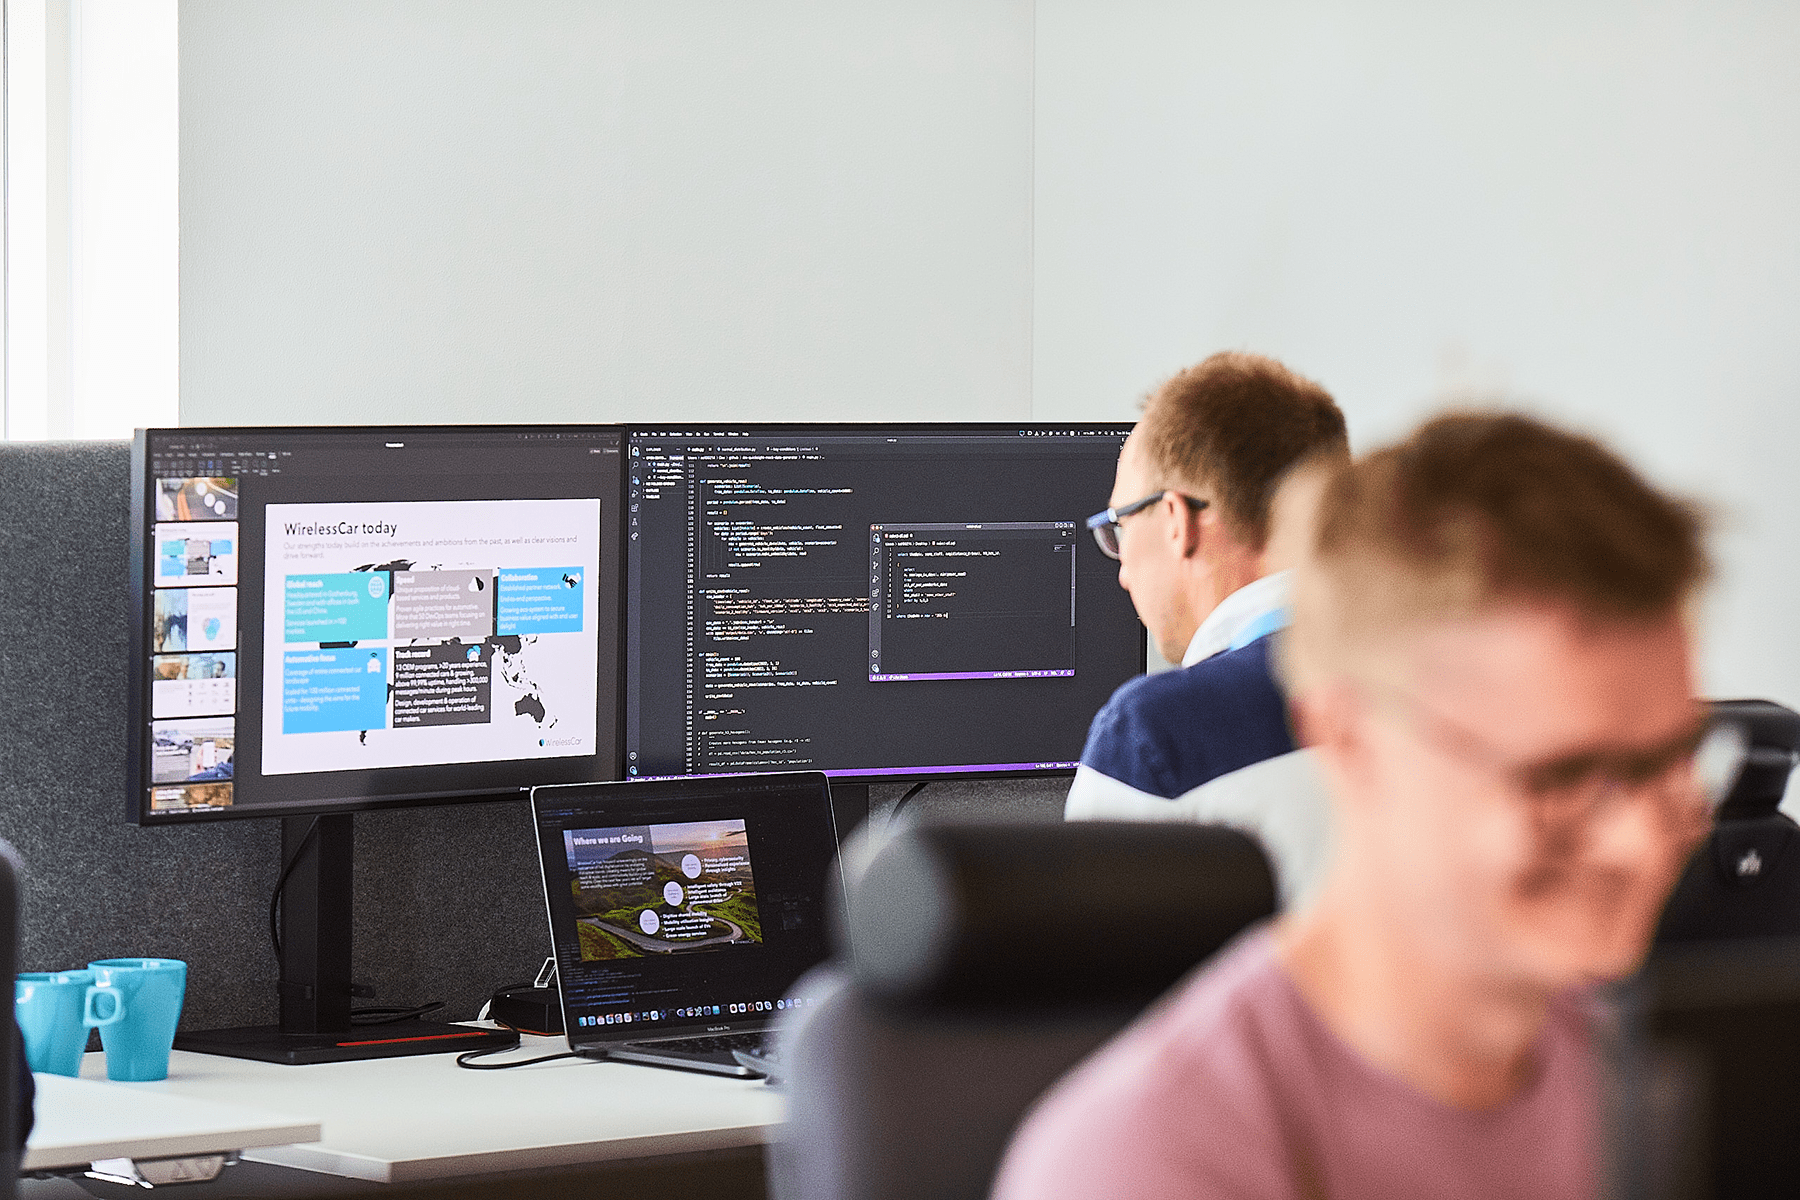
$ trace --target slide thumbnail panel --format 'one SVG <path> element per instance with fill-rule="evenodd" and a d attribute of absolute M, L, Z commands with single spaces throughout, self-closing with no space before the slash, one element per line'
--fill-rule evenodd
<path fill-rule="evenodd" d="M 152 730 L 152 784 L 219 782 L 232 780 L 235 743 L 235 719 L 230 717 L 153 721 Z"/>
<path fill-rule="evenodd" d="M 153 719 L 232 714 L 236 706 L 236 655 L 233 651 L 216 653 L 161 655 L 152 659 L 152 714 Z"/>
<path fill-rule="evenodd" d="M 150 790 L 150 809 L 157 812 L 174 812 L 226 808 L 232 805 L 234 784 L 227 782 L 209 782 L 172 786 L 152 786 Z"/>
<path fill-rule="evenodd" d="M 160 587 L 236 586 L 238 566 L 236 522 L 199 523 L 156 525 L 154 533 L 156 551 L 155 586 Z"/>
<path fill-rule="evenodd" d="M 157 590 L 153 599 L 152 651 L 158 654 L 235 649 L 237 621 L 237 589 L 233 587 L 215 588 L 169 588 Z"/>
<path fill-rule="evenodd" d="M 238 480 L 234 477 L 192 477 L 157 479 L 155 502 L 155 519 L 159 522 L 176 522 L 222 520 L 236 521 L 238 514 Z"/>

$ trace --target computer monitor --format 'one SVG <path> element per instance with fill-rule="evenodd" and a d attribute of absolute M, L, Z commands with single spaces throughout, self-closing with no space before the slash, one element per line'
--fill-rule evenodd
<path fill-rule="evenodd" d="M 618 777 L 617 672 L 621 429 L 601 426 L 496 427 L 155 429 L 138 432 L 133 459 L 133 727 L 129 818 L 143 824 L 333 812 L 524 794 L 531 785 Z"/>
<path fill-rule="evenodd" d="M 132 463 L 129 819 L 148 826 L 251 817 L 282 817 L 279 1026 L 182 1032 L 176 1047 L 291 1063 L 469 1048 L 492 1034 L 420 1021 L 363 1031 L 351 1009 L 352 813 L 373 808 L 524 798 L 535 784 L 616 780 L 619 770 L 617 681 L 622 525 L 622 428 L 605 426 L 163 429 L 138 431 Z"/>
<path fill-rule="evenodd" d="M 1072 772 L 1094 715 L 1121 683 L 1145 669 L 1145 635 L 1116 572 L 1083 527 L 1084 517 L 1106 506 L 1127 425 L 762 425 L 719 428 L 631 428 L 628 434 L 624 769 L 633 778 L 796 770 L 823 770 L 836 784 Z"/>

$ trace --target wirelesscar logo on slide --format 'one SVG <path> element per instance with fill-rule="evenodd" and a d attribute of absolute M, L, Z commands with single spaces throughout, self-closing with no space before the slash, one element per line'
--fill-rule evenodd
<path fill-rule="evenodd" d="M 586 739 L 579 737 L 570 737 L 568 738 L 561 738 L 539 739 L 539 746 L 553 748 L 579 746 L 583 744 Z"/>

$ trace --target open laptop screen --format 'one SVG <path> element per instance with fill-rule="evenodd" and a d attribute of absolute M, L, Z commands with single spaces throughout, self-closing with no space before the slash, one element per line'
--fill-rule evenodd
<path fill-rule="evenodd" d="M 810 773 L 538 788 L 532 800 L 570 1044 L 748 1027 L 768 1021 L 797 977 L 827 957 L 827 876 L 835 867 L 836 840 L 825 776 Z"/>

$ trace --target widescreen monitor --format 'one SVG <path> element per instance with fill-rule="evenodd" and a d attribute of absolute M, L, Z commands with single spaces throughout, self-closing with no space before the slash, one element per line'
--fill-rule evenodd
<path fill-rule="evenodd" d="M 520 795 L 533 784 L 615 779 L 619 768 L 617 674 L 622 525 L 622 430 L 607 426 L 157 429 L 138 432 L 132 463 L 131 819 L 144 823 L 317 814 Z"/>
<path fill-rule="evenodd" d="M 712 428 L 633 428 L 628 432 L 624 770 L 628 779 L 812 769 L 849 783 L 1072 772 L 1093 716 L 1119 685 L 1145 668 L 1145 635 L 1117 574 L 1083 526 L 1084 518 L 1106 506 L 1127 424 L 1060 426 L 946 425 L 765 425 Z"/>

